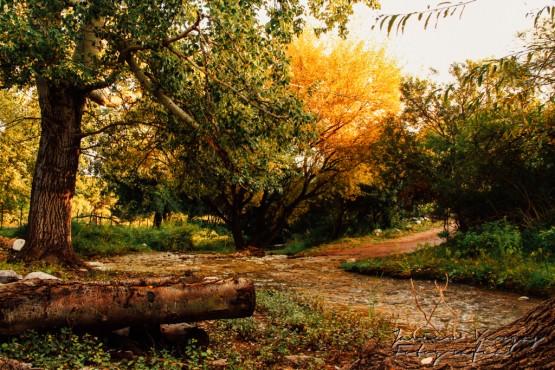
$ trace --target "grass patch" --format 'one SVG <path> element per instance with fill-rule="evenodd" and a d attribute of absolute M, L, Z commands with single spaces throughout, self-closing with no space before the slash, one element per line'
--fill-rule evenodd
<path fill-rule="evenodd" d="M 171 225 L 165 225 L 159 229 L 150 227 L 97 226 L 74 223 L 72 232 L 73 236 L 74 248 L 77 254 L 84 258 L 87 258 L 126 254 L 131 252 L 150 251 L 212 252 L 227 253 L 233 251 L 233 246 L 227 233 L 188 223 L 177 226 Z"/>
<path fill-rule="evenodd" d="M 19 228 L 17 227 L 5 227 L 5 226 L 0 229 L 0 236 L 2 236 L 6 238 L 11 239 L 18 237 L 19 237 Z"/>
<path fill-rule="evenodd" d="M 527 245 L 521 236 L 521 232 L 513 226 L 500 222 L 485 225 L 479 230 L 457 235 L 450 241 L 435 247 L 428 246 L 416 252 L 383 258 L 363 260 L 344 264 L 340 267 L 348 271 L 365 274 L 403 278 L 416 278 L 444 280 L 447 274 L 451 281 L 475 284 L 500 289 L 517 291 L 533 295 L 546 296 L 553 294 L 555 287 L 555 261 L 552 251 Z M 542 230 L 539 235 L 545 235 Z"/>
<path fill-rule="evenodd" d="M 75 252 L 82 258 L 87 259 L 98 257 L 121 255 L 134 252 L 151 251 L 211 252 L 224 253 L 230 253 L 234 251 L 233 241 L 228 231 L 221 226 L 204 223 L 196 223 L 164 224 L 161 228 L 145 227 L 111 226 L 90 225 L 78 222 L 72 222 L 72 239 Z M 24 238 L 26 230 L 25 226 L 18 228 L 4 228 L 0 231 L 0 235 L 10 239 L 15 238 Z"/>
<path fill-rule="evenodd" d="M 215 360 L 225 360 L 225 369 L 248 369 L 285 368 L 290 365 L 296 368 L 321 369 L 341 367 L 354 361 L 360 350 L 369 339 L 380 339 L 391 334 L 391 330 L 383 320 L 374 316 L 365 316 L 346 310 L 335 312 L 325 309 L 319 300 L 306 298 L 290 291 L 262 291 L 257 291 L 257 308 L 253 317 L 229 320 L 206 321 L 198 324 L 209 333 L 211 344 L 207 350 L 187 349 L 184 354 L 163 350 L 151 351 L 148 356 L 135 356 L 131 359 L 117 360 L 110 349 L 98 338 L 90 335 L 76 335 L 66 328 L 54 333 L 41 334 L 33 332 L 8 340 L 0 345 L 0 355 L 32 364 L 36 367 L 52 369 L 74 369 L 88 366 L 92 368 L 127 369 L 211 369 Z M 288 355 L 301 356 L 302 364 L 292 365 L 287 359 Z"/>

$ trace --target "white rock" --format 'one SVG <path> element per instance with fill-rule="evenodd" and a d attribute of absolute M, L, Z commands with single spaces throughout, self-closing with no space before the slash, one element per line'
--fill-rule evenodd
<path fill-rule="evenodd" d="M 434 357 L 425 357 L 427 358 L 423 358 L 420 362 L 425 365 L 430 364 L 434 361 Z"/>
<path fill-rule="evenodd" d="M 28 274 L 24 277 L 24 280 L 36 279 L 49 280 L 56 279 L 54 280 L 58 280 L 60 279 L 54 276 L 43 272 L 38 271 L 36 272 L 32 272 Z"/>
<path fill-rule="evenodd" d="M 20 251 L 23 247 L 25 244 L 25 240 L 23 239 L 16 239 L 13 243 L 13 247 L 12 245 L 13 250 Z"/>
<path fill-rule="evenodd" d="M 11 270 L 0 270 L 0 283 L 8 283 L 17 281 L 22 279 L 22 276 L 17 274 L 15 271 Z"/>
<path fill-rule="evenodd" d="M 518 301 L 525 301 L 529 300 L 529 297 L 525 296 L 522 296 L 518 298 Z"/>

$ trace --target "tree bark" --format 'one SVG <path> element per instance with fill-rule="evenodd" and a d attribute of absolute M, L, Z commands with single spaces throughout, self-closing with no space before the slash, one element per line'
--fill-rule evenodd
<path fill-rule="evenodd" d="M 397 338 L 392 343 L 382 344 L 372 341 L 365 348 L 362 356 L 350 369 L 421 369 L 429 368 L 440 369 L 499 369 L 507 370 L 528 369 L 555 369 L 555 297 L 554 297 L 514 322 L 494 330 L 488 331 L 470 338 L 423 338 L 409 339 Z"/>
<path fill-rule="evenodd" d="M 40 330 L 66 326 L 77 329 L 110 330 L 146 324 L 152 325 L 198 321 L 216 319 L 246 317 L 252 315 L 255 307 L 255 295 L 253 281 L 245 279 L 203 280 L 189 278 L 167 277 L 163 278 L 140 279 L 110 282 L 66 282 L 55 280 L 26 280 L 0 286 L 0 335 L 5 336 L 19 334 L 32 329 Z"/>
<path fill-rule="evenodd" d="M 73 250 L 71 235 L 71 216 L 72 200 L 75 190 L 76 177 L 80 152 L 81 130 L 81 123 L 86 95 L 73 87 L 62 83 L 55 83 L 40 78 L 37 83 L 41 116 L 41 135 L 33 179 L 32 186 L 26 243 L 18 257 L 29 262 L 44 260 L 51 262 L 51 260 L 70 266 L 76 265 L 78 260 Z"/>

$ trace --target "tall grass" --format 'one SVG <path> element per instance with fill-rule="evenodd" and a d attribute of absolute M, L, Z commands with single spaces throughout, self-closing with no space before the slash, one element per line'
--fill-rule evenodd
<path fill-rule="evenodd" d="M 224 231 L 206 227 L 191 223 L 183 223 L 179 225 L 164 225 L 160 228 L 146 227 L 98 226 L 74 223 L 72 227 L 74 247 L 76 252 L 83 257 L 118 255 L 138 251 L 170 251 L 193 252 L 197 251 L 228 253 L 233 250 L 229 235 Z"/>

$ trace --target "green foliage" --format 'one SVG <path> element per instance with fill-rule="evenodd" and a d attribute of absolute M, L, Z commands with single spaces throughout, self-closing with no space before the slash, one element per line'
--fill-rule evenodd
<path fill-rule="evenodd" d="M 389 329 L 385 322 L 374 316 L 365 317 L 348 310 L 335 312 L 323 306 L 320 300 L 313 298 L 307 298 L 288 291 L 257 291 L 257 312 L 254 317 L 234 320 L 221 320 L 217 322 L 218 331 L 210 336 L 218 341 L 226 341 L 214 347 L 214 353 L 226 358 L 231 358 L 234 363 L 243 364 L 237 368 L 248 369 L 255 369 L 274 366 L 282 361 L 284 356 L 302 354 L 315 357 L 306 366 L 318 368 L 331 356 L 338 351 L 345 354 L 355 354 L 370 339 L 381 339 Z M 251 343 L 247 353 L 231 353 L 226 346 L 230 338 Z"/>
<path fill-rule="evenodd" d="M 21 361 L 31 363 L 36 367 L 52 369 L 75 369 L 87 366 L 108 367 L 110 364 L 110 355 L 103 347 L 97 338 L 87 334 L 83 336 L 74 335 L 68 328 L 63 328 L 58 333 L 50 334 L 39 334 L 35 332 L 29 332 L 17 338 L 14 338 L 10 341 L 2 343 L 0 353 L 7 358 L 17 359 Z"/>
<path fill-rule="evenodd" d="M 467 231 L 470 227 L 492 221 L 505 219 L 520 226 L 549 216 L 555 206 L 552 190 L 555 185 L 554 168 L 555 149 L 552 124 L 553 108 L 550 103 L 542 104 L 538 86 L 526 77 L 531 73 L 529 66 L 514 59 L 504 61 L 503 67 L 486 73 L 479 84 L 468 76 L 485 65 L 469 62 L 465 65 L 454 65 L 451 71 L 457 82 L 448 86 L 437 86 L 428 82 L 414 79 L 403 82 L 402 90 L 405 106 L 402 118 L 392 118 L 383 133 L 378 159 L 383 164 L 382 179 L 398 192 L 399 199 L 406 204 L 434 203 L 435 216 L 444 219 L 453 217 L 462 231 Z"/>
<path fill-rule="evenodd" d="M 407 218 L 410 214 L 400 207 L 398 201 L 392 191 L 367 184 L 360 184 L 355 187 L 361 189 L 356 196 L 344 197 L 331 195 L 327 192 L 310 202 L 305 213 L 293 221 L 289 228 L 290 234 L 303 235 L 306 242 L 311 245 L 320 244 L 344 237 L 349 237 L 369 234 L 376 229 L 387 229 L 402 228 L 404 223 L 402 219 Z"/>
<path fill-rule="evenodd" d="M 20 228 L 12 227 L 4 227 L 0 229 L 0 235 L 9 239 L 16 238 L 20 238 L 22 234 L 20 232 Z"/>
<path fill-rule="evenodd" d="M 37 142 L 34 132 L 38 130 L 37 119 L 39 115 L 38 106 L 33 100 L 34 96 L 30 91 L 8 91 L 0 90 L 0 213 L 0 220 L 3 226 L 12 224 L 19 219 L 20 211 L 28 208 L 31 180 L 36 154 Z"/>
<path fill-rule="evenodd" d="M 503 258 L 521 254 L 523 245 L 520 231 L 516 226 L 508 224 L 505 220 L 482 225 L 474 230 L 463 233 L 456 234 L 453 241 L 456 245 L 456 255 L 463 257 L 475 257 L 481 254 L 488 254 L 494 257 Z"/>
<path fill-rule="evenodd" d="M 163 227 L 159 229 L 143 227 L 107 226 L 89 225 L 75 222 L 72 224 L 73 240 L 74 246 L 76 253 L 86 258 L 97 256 L 119 255 L 132 252 L 151 250 L 162 251 L 189 251 L 193 249 L 193 235 L 199 231 L 197 227 L 186 223 L 178 227 Z"/>
<path fill-rule="evenodd" d="M 192 356 L 185 361 L 178 358 L 173 354 L 167 351 L 153 351 L 147 356 L 138 356 L 130 360 L 118 360 L 112 359 L 108 349 L 100 339 L 89 334 L 79 335 L 72 333 L 68 328 L 62 328 L 58 332 L 41 334 L 32 331 L 2 343 L 0 349 L 0 354 L 5 357 L 29 363 L 36 367 L 48 369 L 72 370 L 90 367 L 95 369 L 148 370 L 154 369 L 163 370 L 180 370 L 186 365 L 191 369 L 206 368 L 195 366 L 198 362 L 198 354 L 193 354 L 192 350 L 186 353 Z"/>

